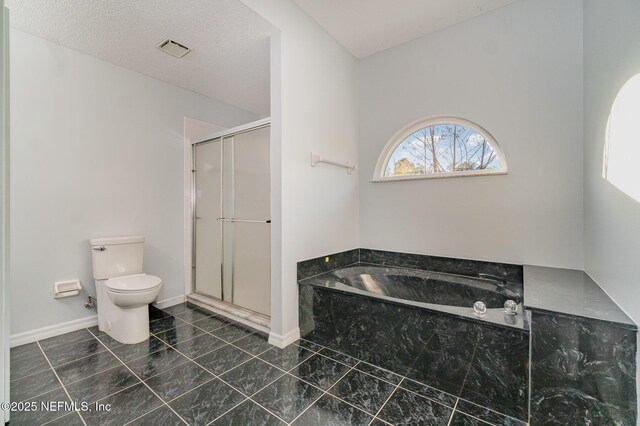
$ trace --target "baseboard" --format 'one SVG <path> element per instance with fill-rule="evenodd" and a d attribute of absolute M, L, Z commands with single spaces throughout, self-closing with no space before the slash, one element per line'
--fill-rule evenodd
<path fill-rule="evenodd" d="M 85 328 L 94 326 L 98 324 L 97 315 L 93 315 L 88 317 L 78 319 L 25 332 L 16 334 L 10 336 L 10 347 L 14 347 L 63 334 Z M 182 295 L 162 300 L 154 303 L 154 305 L 161 309 L 181 303 L 185 302 L 185 296 Z"/>
<path fill-rule="evenodd" d="M 10 347 L 18 346 L 67 333 L 73 331 L 94 326 L 98 324 L 97 314 L 87 317 L 67 322 L 41 328 L 13 335 L 10 336 Z"/>
<path fill-rule="evenodd" d="M 180 295 L 178 296 L 154 302 L 153 305 L 158 308 L 161 309 L 176 305 L 185 302 L 185 295 Z"/>
<path fill-rule="evenodd" d="M 280 348 L 283 348 L 296 341 L 300 339 L 300 331 L 299 326 L 293 330 L 289 332 L 284 335 L 280 335 L 273 332 L 269 333 L 269 343 Z"/>

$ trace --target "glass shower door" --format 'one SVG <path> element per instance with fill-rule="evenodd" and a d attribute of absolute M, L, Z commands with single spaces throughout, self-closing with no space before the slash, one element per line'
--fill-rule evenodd
<path fill-rule="evenodd" d="M 218 299 L 222 299 L 222 253 L 221 249 L 222 237 L 222 224 L 216 219 L 221 216 L 222 208 L 222 142 L 221 138 L 195 145 L 194 150 L 194 205 L 194 262 L 195 266 L 194 273 L 195 292 Z"/>
<path fill-rule="evenodd" d="M 233 185 L 233 201 L 228 204 L 232 211 L 226 212 L 234 219 L 227 224 L 231 231 L 225 234 L 224 244 L 228 247 L 232 257 L 232 288 L 231 303 L 264 315 L 270 316 L 270 172 L 269 127 L 234 135 L 232 143 L 232 160 L 233 168 L 231 185 Z"/>
<path fill-rule="evenodd" d="M 266 316 L 270 315 L 270 146 L 268 126 L 233 134 L 208 142 L 195 145 L 194 152 L 194 203 L 194 289 L 196 293 L 212 297 Z"/>

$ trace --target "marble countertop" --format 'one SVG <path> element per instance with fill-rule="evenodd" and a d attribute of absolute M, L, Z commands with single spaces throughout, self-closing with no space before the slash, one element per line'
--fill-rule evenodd
<path fill-rule="evenodd" d="M 536 309 L 573 315 L 628 325 L 637 328 L 635 324 L 622 310 L 602 289 L 593 279 L 583 271 L 566 269 L 524 265 L 524 302 L 525 308 Z"/>

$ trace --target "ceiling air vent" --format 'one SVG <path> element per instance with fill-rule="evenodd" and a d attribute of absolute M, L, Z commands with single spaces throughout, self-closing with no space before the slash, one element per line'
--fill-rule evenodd
<path fill-rule="evenodd" d="M 189 53 L 191 49 L 180 43 L 168 38 L 163 41 L 157 45 L 159 49 L 175 57 L 180 58 L 184 56 Z"/>

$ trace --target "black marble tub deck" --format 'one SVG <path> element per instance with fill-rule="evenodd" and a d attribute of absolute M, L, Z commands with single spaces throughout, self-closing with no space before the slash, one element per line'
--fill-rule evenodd
<path fill-rule="evenodd" d="M 531 424 L 541 424 L 635 425 L 637 420 L 636 371 L 637 326 L 584 271 L 524 265 L 525 291 L 525 304 L 532 311 L 531 386 Z"/>
<path fill-rule="evenodd" d="M 530 342 L 520 341 L 521 334 L 489 328 L 485 329 L 441 316 L 397 309 L 393 304 L 379 304 L 369 299 L 301 284 L 300 329 L 310 339 L 413 378 L 417 378 L 460 397 L 459 402 L 473 401 L 522 419 L 524 405 L 528 404 L 528 418 L 531 425 L 637 425 L 636 370 L 637 326 L 586 273 L 580 271 L 530 266 L 523 266 L 363 249 L 356 249 L 298 263 L 298 279 L 302 280 L 340 268 L 360 264 L 413 268 L 475 277 L 480 272 L 493 274 L 514 282 L 524 282 L 524 303 L 531 316 Z M 530 347 L 531 352 L 524 362 L 531 374 L 522 371 L 522 352 Z M 461 417 L 450 424 L 478 424 Z M 522 399 L 522 376 L 530 387 Z"/>
<path fill-rule="evenodd" d="M 303 426 L 340 425 L 523 425 L 516 420 L 429 386 L 306 340 L 301 340 L 281 350 L 269 344 L 265 335 L 193 305 L 181 304 L 162 310 L 150 308 L 150 339 L 137 345 L 122 345 L 94 327 L 80 330 L 11 349 L 11 400 L 38 404 L 44 401 L 89 403 L 89 410 L 77 412 L 63 406 L 55 409 L 11 412 L 11 425 L 197 425 L 299 425 Z"/>
<path fill-rule="evenodd" d="M 524 280 L 526 284 L 524 288 L 525 307 L 533 310 L 544 311 L 610 322 L 623 326 L 628 326 L 633 330 L 637 329 L 636 325 L 588 274 L 580 270 L 524 265 Z"/>

